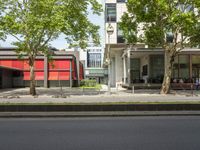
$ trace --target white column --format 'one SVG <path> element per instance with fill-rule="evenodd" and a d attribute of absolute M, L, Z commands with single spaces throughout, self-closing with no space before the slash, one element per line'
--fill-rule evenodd
<path fill-rule="evenodd" d="M 121 84 L 122 82 L 123 72 L 123 68 L 122 70 L 123 66 L 123 62 L 121 56 L 121 52 L 116 52 L 115 55 L 115 65 L 116 79 L 116 86 L 117 88 L 117 84 Z"/>
<path fill-rule="evenodd" d="M 130 66 L 131 68 L 130 63 L 130 58 L 131 60 L 130 55 L 130 50 L 128 50 L 127 53 L 127 72 L 128 84 L 131 85 L 131 69 Z"/>
<path fill-rule="evenodd" d="M 116 64 L 115 60 L 116 62 L 115 57 L 112 57 L 111 60 L 112 64 L 111 62 L 111 74 L 110 72 L 111 76 L 110 74 L 111 78 L 111 86 L 114 87 L 116 82 L 116 78 L 115 67 L 115 62 Z"/>
<path fill-rule="evenodd" d="M 124 56 L 123 59 L 123 67 L 124 65 L 123 70 L 123 76 L 124 80 L 123 83 L 126 84 L 127 72 L 126 60 L 126 56 Z"/>

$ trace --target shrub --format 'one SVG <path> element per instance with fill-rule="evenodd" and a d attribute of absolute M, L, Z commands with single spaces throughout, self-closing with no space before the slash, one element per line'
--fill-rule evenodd
<path fill-rule="evenodd" d="M 96 80 L 90 80 L 86 79 L 88 80 L 82 80 L 80 84 L 82 86 L 91 87 L 95 87 L 97 84 Z"/>

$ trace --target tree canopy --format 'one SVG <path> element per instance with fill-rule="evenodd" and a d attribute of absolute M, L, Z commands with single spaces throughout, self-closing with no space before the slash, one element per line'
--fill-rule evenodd
<path fill-rule="evenodd" d="M 183 47 L 187 46 L 191 47 L 192 46 L 198 46 L 200 41 L 199 42 L 199 38 L 195 38 L 199 33 L 195 31 L 199 30 L 199 19 L 200 2 L 197 0 L 128 0 L 127 5 L 128 12 L 123 15 L 122 19 L 121 28 L 124 32 L 124 36 L 128 43 L 142 42 L 147 44 L 151 47 L 165 47 L 171 42 L 167 41 L 167 37 L 171 34 L 173 34 L 173 41 L 174 45 L 182 49 Z M 143 34 L 138 36 L 139 29 Z M 178 45 L 174 44 L 177 43 Z"/>
<path fill-rule="evenodd" d="M 150 47 L 156 47 L 163 48 L 165 55 L 165 72 L 162 86 L 161 93 L 168 93 L 170 88 L 171 76 L 173 64 L 175 57 L 186 47 L 199 47 L 200 43 L 200 1 L 198 0 L 128 0 L 127 5 L 127 11 L 122 17 L 122 22 L 120 23 L 120 27 L 123 31 L 124 37 L 128 44 L 134 45 L 139 42 L 144 43 Z"/>
<path fill-rule="evenodd" d="M 81 47 L 85 47 L 89 37 L 92 37 L 95 43 L 99 43 L 99 38 L 98 31 L 99 27 L 90 22 L 87 17 L 88 14 L 87 9 L 90 4 L 92 6 L 92 10 L 94 14 L 99 14 L 101 10 L 101 5 L 95 0 L 44 0 L 10 0 L 6 2 L 5 13 L 1 15 L 3 15 L 3 31 L 7 34 L 14 36 L 18 41 L 14 44 L 25 50 L 34 48 L 38 51 L 44 49 L 48 46 L 49 42 L 55 39 L 62 33 L 66 34 L 66 38 L 69 43 L 73 43 L 75 42 L 81 46 Z"/>

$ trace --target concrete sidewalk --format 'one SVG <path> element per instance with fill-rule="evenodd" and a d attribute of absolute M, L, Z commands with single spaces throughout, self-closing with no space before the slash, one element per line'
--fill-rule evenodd
<path fill-rule="evenodd" d="M 114 116 L 118 117 L 119 116 L 184 116 L 188 115 L 192 116 L 196 115 L 200 115 L 200 91 L 188 91 L 184 90 L 180 91 L 171 91 L 171 94 L 165 95 L 160 95 L 158 90 L 135 90 L 133 94 L 131 90 L 122 89 L 112 89 L 112 94 L 108 96 L 106 85 L 100 90 L 89 89 L 73 88 L 48 88 L 50 89 L 42 88 L 37 88 L 37 92 L 39 95 L 34 97 L 29 95 L 29 88 L 11 89 L 6 89 L 0 90 L 0 106 L 1 110 L 0 114 L 0 118 L 19 117 L 102 117 L 107 116 L 109 117 Z"/>
<path fill-rule="evenodd" d="M 133 95 L 132 90 L 120 89 L 112 89 L 112 93 L 110 96 L 105 90 L 107 89 L 99 90 L 90 89 L 72 88 L 62 88 L 62 90 L 59 88 L 48 88 L 50 89 L 42 88 L 37 88 L 37 92 L 39 95 L 34 97 L 29 95 L 29 88 L 21 88 L 19 89 L 8 89 L 0 90 L 0 103 L 111 103 L 115 102 L 119 103 L 132 102 L 200 102 L 200 91 L 185 91 L 181 90 L 177 91 L 171 91 L 171 94 L 165 95 L 161 95 L 159 94 L 159 90 L 135 90 Z"/>

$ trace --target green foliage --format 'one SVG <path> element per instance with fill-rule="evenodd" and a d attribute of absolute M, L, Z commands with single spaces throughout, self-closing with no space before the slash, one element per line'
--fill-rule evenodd
<path fill-rule="evenodd" d="M 121 31 L 122 30 L 123 30 L 124 38 L 125 38 L 127 43 L 129 43 L 133 44 L 137 42 L 137 24 L 134 20 L 133 22 L 134 18 L 134 16 L 131 17 L 127 14 L 129 13 L 125 13 L 122 17 L 122 22 L 119 23 Z"/>
<path fill-rule="evenodd" d="M 3 15 L 5 11 L 5 7 L 7 0 L 0 0 L 0 40 L 4 40 L 5 38 L 5 34 L 3 28 L 4 24 L 3 23 L 3 19 L 2 15 Z"/>
<path fill-rule="evenodd" d="M 81 86 L 86 87 L 95 87 L 97 84 L 96 80 L 91 80 L 85 79 L 87 80 L 82 80 L 80 84 Z"/>
<path fill-rule="evenodd" d="M 129 44 L 135 44 L 142 41 L 142 42 L 147 44 L 151 47 L 161 47 L 170 49 L 172 51 L 174 50 L 179 51 L 186 46 L 198 46 L 200 42 L 200 38 L 196 38 L 200 35 L 199 29 L 200 31 L 199 19 L 200 21 L 200 4 L 199 0 L 157 0 L 128 0 L 127 5 L 128 13 L 125 13 L 122 18 L 122 22 L 120 26 L 124 33 L 125 38 Z M 172 33 L 174 37 L 173 43 L 170 43 L 170 47 L 166 37 L 168 32 Z M 138 30 L 145 32 L 143 36 L 138 36 Z M 130 33 L 135 33 L 135 35 L 131 35 Z"/>
<path fill-rule="evenodd" d="M 101 6 L 96 0 L 44 0 L 10 0 L 6 2 L 6 8 L 3 8 L 6 10 L 2 16 L 1 14 L 3 24 L 2 31 L 15 37 L 19 41 L 12 44 L 16 45 L 19 48 L 18 53 L 25 53 L 34 57 L 38 54 L 48 54 L 49 42 L 57 38 L 62 33 L 64 33 L 69 43 L 73 43 L 76 42 L 79 46 L 83 48 L 87 46 L 87 41 L 91 36 L 95 43 L 99 43 L 99 36 L 98 31 L 99 27 L 93 24 L 89 21 L 87 17 L 88 13 L 87 10 L 89 5 L 91 5 L 94 14 L 98 14 L 102 11 Z"/>

